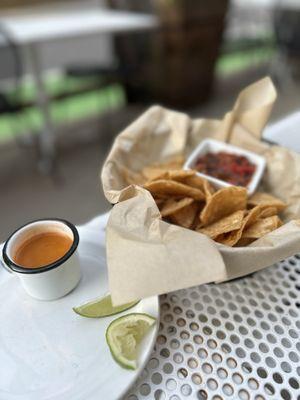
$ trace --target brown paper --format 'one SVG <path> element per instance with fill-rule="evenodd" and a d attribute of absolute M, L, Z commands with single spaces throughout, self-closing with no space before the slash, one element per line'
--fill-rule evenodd
<path fill-rule="evenodd" d="M 262 130 L 267 122 L 276 97 L 276 91 L 270 79 L 266 78 L 248 87 L 240 93 L 232 111 L 228 112 L 221 121 L 202 119 L 191 120 L 187 115 L 157 106 L 152 107 L 118 136 L 103 167 L 101 176 L 104 192 L 108 201 L 115 204 L 111 212 L 107 227 L 107 257 L 110 289 L 114 303 L 118 304 L 199 284 L 224 281 L 245 275 L 261 269 L 293 254 L 300 250 L 300 202 L 300 155 L 279 146 L 271 146 L 260 141 Z M 208 137 L 228 142 L 263 155 L 267 162 L 267 169 L 262 182 L 262 189 L 284 200 L 288 205 L 283 217 L 285 225 L 254 242 L 248 247 L 232 248 L 216 243 L 203 234 L 164 222 L 154 201 L 148 191 L 138 186 L 127 186 L 122 171 L 124 167 L 134 172 L 140 171 L 144 166 L 157 162 L 164 162 L 169 156 L 181 155 L 188 156 L 201 140 Z"/>

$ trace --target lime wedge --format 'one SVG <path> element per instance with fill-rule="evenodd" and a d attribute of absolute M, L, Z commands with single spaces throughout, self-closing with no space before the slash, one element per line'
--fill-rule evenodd
<path fill-rule="evenodd" d="M 116 362 L 121 366 L 128 369 L 136 369 L 137 365 L 137 349 L 138 345 L 149 330 L 151 326 L 153 326 L 156 319 L 149 315 L 140 313 L 132 313 L 115 319 L 108 327 L 106 333 L 106 340 L 112 355 Z"/>
<path fill-rule="evenodd" d="M 107 294 L 107 296 L 88 302 L 80 306 L 73 308 L 74 312 L 82 316 L 92 318 L 99 318 L 114 315 L 122 312 L 131 308 L 136 305 L 140 301 L 136 301 L 119 306 L 112 306 L 111 296 Z"/>

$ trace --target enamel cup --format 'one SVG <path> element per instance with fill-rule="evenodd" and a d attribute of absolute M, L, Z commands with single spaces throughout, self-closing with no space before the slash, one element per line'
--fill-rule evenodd
<path fill-rule="evenodd" d="M 23 287 L 28 294 L 36 299 L 45 300 L 53 300 L 64 296 L 76 287 L 81 277 L 79 260 L 77 248 L 79 243 L 79 235 L 75 226 L 69 222 L 61 219 L 44 219 L 31 222 L 23 226 L 13 233 L 7 240 L 4 245 L 2 253 L 3 261 L 4 265 L 8 271 L 16 275 L 20 280 Z M 26 268 L 15 263 L 14 256 L 16 250 L 26 241 L 34 236 L 43 233 L 57 233 L 66 234 L 71 238 L 72 242 L 70 249 L 59 259 L 52 263 L 38 268 Z"/>

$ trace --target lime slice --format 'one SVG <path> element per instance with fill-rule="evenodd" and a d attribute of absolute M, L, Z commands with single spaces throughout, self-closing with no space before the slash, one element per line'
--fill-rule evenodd
<path fill-rule="evenodd" d="M 122 312 L 131 308 L 136 305 L 140 301 L 136 301 L 119 306 L 112 306 L 111 296 L 107 294 L 107 296 L 88 302 L 80 306 L 72 308 L 78 314 L 85 317 L 95 318 L 99 318 L 114 315 Z"/>
<path fill-rule="evenodd" d="M 151 326 L 153 326 L 156 319 L 149 315 L 140 313 L 132 313 L 115 319 L 108 327 L 106 333 L 106 340 L 112 355 L 118 364 L 127 369 L 136 369 L 137 365 L 137 349 L 138 345 L 149 330 Z"/>

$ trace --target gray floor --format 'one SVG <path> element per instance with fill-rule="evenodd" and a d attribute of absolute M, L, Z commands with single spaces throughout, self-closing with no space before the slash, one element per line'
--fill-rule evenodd
<path fill-rule="evenodd" d="M 102 193 L 99 177 L 99 171 L 107 153 L 114 135 L 124 127 L 141 112 L 142 108 L 127 108 L 101 120 L 84 121 L 79 125 L 65 129 L 59 135 L 59 150 L 58 169 L 54 178 L 45 177 L 36 172 L 35 165 L 36 157 L 32 149 L 13 146 L 0 147 L 0 242 L 6 238 L 8 234 L 22 224 L 35 218 L 48 217 L 62 217 L 78 224 L 84 223 L 96 215 L 104 212 L 110 208 Z M 190 115 L 216 118 L 220 117 L 231 108 L 236 94 L 246 85 L 264 76 L 266 72 L 257 70 L 217 82 L 214 94 L 209 102 L 203 106 L 190 110 Z M 300 85 L 294 85 L 281 89 L 272 117 L 272 122 L 293 111 L 300 108 Z"/>

